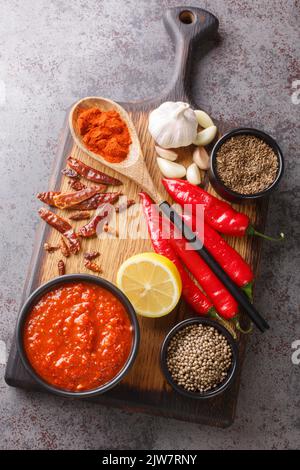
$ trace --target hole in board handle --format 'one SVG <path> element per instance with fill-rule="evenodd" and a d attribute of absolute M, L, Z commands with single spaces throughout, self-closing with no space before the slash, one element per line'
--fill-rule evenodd
<path fill-rule="evenodd" d="M 194 23 L 196 19 L 195 14 L 188 10 L 183 10 L 179 15 L 179 19 L 182 23 L 186 24 L 190 24 Z"/>

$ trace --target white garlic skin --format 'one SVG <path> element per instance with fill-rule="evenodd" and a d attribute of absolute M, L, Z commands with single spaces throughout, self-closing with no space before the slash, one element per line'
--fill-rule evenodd
<path fill-rule="evenodd" d="M 198 123 L 204 129 L 209 127 L 214 126 L 214 124 L 212 120 L 208 114 L 201 110 L 197 110 L 193 111 L 195 112 Z"/>
<path fill-rule="evenodd" d="M 196 163 L 192 163 L 187 169 L 186 171 L 186 175 L 188 182 L 194 185 L 199 185 L 201 181 L 201 177 L 199 169 Z"/>
<path fill-rule="evenodd" d="M 167 149 L 172 148 L 184 147 L 190 145 L 195 140 L 197 133 L 198 122 L 195 114 L 188 103 L 180 102 L 164 102 L 157 108 L 150 113 L 149 118 L 149 124 L 148 128 L 150 133 L 159 146 Z"/>
<path fill-rule="evenodd" d="M 159 157 L 157 157 L 157 162 L 161 172 L 165 177 L 170 178 L 183 178 L 186 174 L 186 170 L 184 166 L 180 164 L 170 161 L 164 159 Z"/>
<path fill-rule="evenodd" d="M 158 155 L 161 157 L 170 161 L 174 161 L 176 160 L 178 156 L 177 153 L 171 150 L 162 148 L 158 146 L 155 146 L 155 149 Z"/>
<path fill-rule="evenodd" d="M 211 126 L 199 132 L 196 137 L 193 143 L 198 146 L 204 146 L 210 144 L 214 139 L 217 133 L 217 127 L 215 126 Z"/>
<path fill-rule="evenodd" d="M 205 148 L 203 147 L 198 147 L 194 150 L 193 155 L 193 162 L 196 163 L 199 168 L 203 170 L 208 170 L 209 166 L 209 156 Z"/>

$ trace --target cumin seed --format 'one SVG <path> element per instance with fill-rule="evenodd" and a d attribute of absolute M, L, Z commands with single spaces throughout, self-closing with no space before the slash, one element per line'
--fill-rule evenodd
<path fill-rule="evenodd" d="M 250 135 L 238 135 L 230 138 L 223 143 L 217 153 L 216 160 L 216 168 L 219 177 L 226 187 L 240 194 L 254 194 L 265 190 L 271 185 L 277 176 L 278 168 L 278 158 L 275 152 L 268 144 L 258 137 Z"/>

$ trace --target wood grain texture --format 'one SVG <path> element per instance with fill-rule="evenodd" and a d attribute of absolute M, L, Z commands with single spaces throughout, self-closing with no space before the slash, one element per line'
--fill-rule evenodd
<path fill-rule="evenodd" d="M 177 311 L 166 317 L 156 320 L 139 318 L 141 329 L 141 344 L 137 359 L 127 378 L 111 391 L 92 400 L 105 405 L 117 406 L 132 411 L 140 411 L 200 423 L 224 427 L 229 426 L 234 420 L 240 377 L 240 368 L 235 383 L 222 395 L 208 401 L 197 401 L 177 395 L 166 383 L 159 368 L 159 353 L 160 345 L 167 331 L 181 319 L 191 316 L 191 312 L 182 301 Z M 168 100 L 190 101 L 193 106 L 197 107 L 190 98 L 189 72 L 195 44 L 211 37 L 217 32 L 218 22 L 214 16 L 203 10 L 189 7 L 194 20 L 190 23 L 180 22 L 180 16 L 185 9 L 179 7 L 165 11 L 164 22 L 174 41 L 176 49 L 176 61 L 173 79 L 165 93 L 157 99 L 134 103 L 120 103 L 129 114 L 135 126 L 149 172 L 159 193 L 167 200 L 171 202 L 161 183 L 161 176 L 157 168 L 154 143 L 147 129 L 149 112 L 162 102 Z M 84 240 L 81 254 L 66 259 L 66 273 L 83 273 L 88 272 L 84 266 L 82 252 L 97 249 L 101 254 L 99 262 L 103 268 L 103 276 L 114 283 L 118 268 L 123 261 L 135 253 L 152 250 L 150 239 L 129 239 L 115 240 L 107 235 L 102 239 Z M 65 165 L 67 157 L 70 153 L 84 162 L 121 179 L 124 183 L 124 193 L 131 199 L 138 201 L 139 186 L 125 177 L 120 176 L 111 169 L 106 168 L 86 154 L 75 145 L 68 129 L 67 117 L 60 140 L 59 150 L 53 169 L 49 186 L 50 190 L 65 190 L 69 188 L 67 178 L 61 175 L 61 170 Z M 23 294 L 23 301 L 36 287 L 57 275 L 57 263 L 61 256 L 57 251 L 50 255 L 43 250 L 43 243 L 58 244 L 59 234 L 41 222 L 38 230 L 33 254 Z M 6 371 L 5 381 L 10 385 L 32 390 L 38 388 L 22 367 L 17 352 L 15 343 L 13 343 Z M 261 243 L 259 239 L 247 237 L 240 239 L 227 237 L 227 239 L 251 265 L 256 274 L 258 268 Z M 252 222 L 259 229 L 263 231 L 267 208 L 267 202 L 244 206 L 240 209 L 248 214 Z M 179 160 L 185 164 L 191 161 L 191 147 L 180 151 Z M 140 212 L 135 221 L 146 235 L 146 226 L 142 215 Z M 241 365 L 244 357 L 246 338 L 239 338 Z M 207 180 L 207 176 L 203 171 L 202 176 L 205 188 L 214 193 Z M 219 125 L 220 133 L 227 131 L 226 126 Z M 72 222 L 77 229 L 83 222 Z M 67 211 L 57 211 L 66 218 Z M 185 21 L 192 17 L 187 14 Z"/>

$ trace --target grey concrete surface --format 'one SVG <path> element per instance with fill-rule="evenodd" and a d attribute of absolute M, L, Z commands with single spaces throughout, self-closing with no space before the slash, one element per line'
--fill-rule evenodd
<path fill-rule="evenodd" d="M 241 449 L 288 449 L 300 447 L 300 365 L 292 364 L 292 342 L 300 338 L 299 295 L 299 160 L 300 136 L 297 93 L 292 100 L 293 87 L 300 78 L 299 47 L 299 0 L 285 0 L 205 0 L 201 1 L 117 0 L 0 0 L 0 195 L 0 248 L 1 252 L 0 291 L 0 449 L 7 449 Z M 200 62 L 195 58 L 194 77 L 194 97 L 203 103 L 212 115 L 235 124 L 247 124 L 263 128 L 277 137 L 286 157 L 286 173 L 280 188 L 271 200 L 267 229 L 271 234 L 283 230 L 288 236 L 283 245 L 265 244 L 261 266 L 261 275 L 256 292 L 256 305 L 269 319 L 273 329 L 263 336 L 255 332 L 250 340 L 243 372 L 236 421 L 230 429 L 223 430 L 138 414 L 132 414 L 91 404 L 70 402 L 39 394 L 30 394 L 10 388 L 4 383 L 4 348 L 10 346 L 23 285 L 33 245 L 37 222 L 35 193 L 46 188 L 66 108 L 77 99 L 94 93 L 122 100 L 145 98 L 160 93 L 172 73 L 173 57 L 172 46 L 160 20 L 162 12 L 166 7 L 191 4 L 208 9 L 220 19 L 221 42 Z"/>

